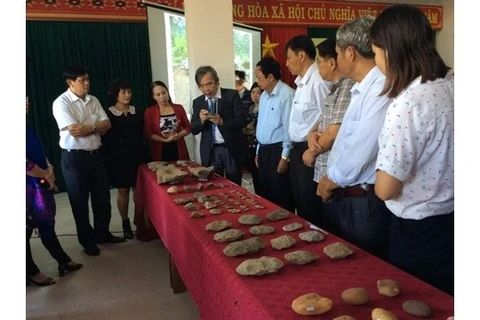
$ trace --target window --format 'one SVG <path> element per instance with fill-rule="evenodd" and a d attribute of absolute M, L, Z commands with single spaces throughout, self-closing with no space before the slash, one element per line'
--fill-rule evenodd
<path fill-rule="evenodd" d="M 170 93 L 173 101 L 184 106 L 188 114 L 192 112 L 191 107 L 190 86 L 187 52 L 187 44 L 185 19 L 181 10 L 175 10 L 171 8 L 160 5 L 147 5 L 147 15 L 150 45 L 151 60 L 153 80 L 167 80 Z M 234 57 L 235 68 L 246 72 L 246 86 L 251 85 L 253 77 L 254 68 L 256 64 L 261 58 L 261 40 L 260 29 L 255 28 L 241 24 L 234 23 L 233 29 Z"/>

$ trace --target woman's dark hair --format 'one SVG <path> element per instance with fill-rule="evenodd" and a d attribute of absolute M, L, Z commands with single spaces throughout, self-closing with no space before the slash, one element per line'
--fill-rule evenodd
<path fill-rule="evenodd" d="M 155 81 L 151 83 L 151 89 L 153 94 L 153 89 L 158 86 L 165 88 L 169 96 L 169 98 L 168 102 L 171 104 L 173 104 L 169 91 L 167 86 L 164 82 L 160 81 Z"/>
<path fill-rule="evenodd" d="M 250 89 L 250 93 L 253 89 L 258 88 L 260 88 L 260 89 L 262 93 L 264 91 L 259 87 L 259 86 L 257 82 L 254 82 L 251 87 Z"/>
<path fill-rule="evenodd" d="M 330 37 L 318 44 L 316 47 L 318 51 L 319 56 L 325 59 L 329 59 L 332 58 L 336 60 L 337 56 L 337 53 L 335 49 L 336 45 L 336 41 L 335 37 Z"/>
<path fill-rule="evenodd" d="M 263 58 L 256 64 L 256 67 L 259 67 L 262 73 L 266 78 L 270 73 L 276 80 L 280 80 L 281 76 L 281 69 L 280 65 L 277 60 L 276 61 L 273 57 L 267 56 Z"/>
<path fill-rule="evenodd" d="M 386 55 L 386 69 L 387 77 L 385 86 L 381 93 L 382 95 L 386 94 L 390 98 L 395 97 L 411 83 L 416 78 L 420 76 L 422 84 L 427 81 L 445 77 L 448 71 L 447 67 L 435 48 L 433 39 L 434 34 L 428 19 L 422 11 L 413 5 L 400 4 L 388 7 L 376 18 L 371 28 L 371 40 L 373 45 L 384 50 Z"/>
<path fill-rule="evenodd" d="M 108 93 L 108 101 L 112 107 L 113 106 L 117 103 L 117 101 L 118 95 L 121 89 L 131 89 L 130 83 L 126 80 L 122 79 L 114 79 L 110 84 L 108 88 L 107 95 Z"/>

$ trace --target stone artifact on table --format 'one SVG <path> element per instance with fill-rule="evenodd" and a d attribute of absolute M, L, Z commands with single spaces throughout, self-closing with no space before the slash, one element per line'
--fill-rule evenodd
<path fill-rule="evenodd" d="M 180 166 L 187 166 L 189 165 L 189 161 L 187 160 L 177 160 L 176 164 Z"/>
<path fill-rule="evenodd" d="M 348 315 L 342 315 L 340 316 L 333 319 L 334 320 L 357 320 L 353 317 Z"/>
<path fill-rule="evenodd" d="M 194 199 L 198 200 L 198 198 L 202 197 L 206 197 L 207 195 L 201 192 L 197 191 L 198 192 L 194 192 L 192 196 Z"/>
<path fill-rule="evenodd" d="M 299 250 L 291 252 L 285 254 L 284 257 L 286 261 L 296 264 L 300 265 L 304 265 L 319 259 L 319 257 L 317 254 L 304 250 Z"/>
<path fill-rule="evenodd" d="M 159 184 L 170 183 L 179 182 L 185 179 L 188 175 L 188 174 L 183 171 L 179 169 L 174 165 L 168 165 L 166 166 L 158 167 L 155 172 L 156 172 L 157 178 L 157 183 Z"/>
<path fill-rule="evenodd" d="M 224 188 L 224 184 L 222 183 L 216 183 L 215 182 L 214 187 L 219 188 Z"/>
<path fill-rule="evenodd" d="M 239 206 L 239 207 L 242 212 L 246 212 L 250 210 L 248 206 L 246 205 L 242 205 L 244 204 L 240 205 Z"/>
<path fill-rule="evenodd" d="M 184 207 L 186 210 L 191 211 L 197 210 L 199 209 L 197 205 L 196 205 L 192 202 L 190 202 L 186 204 L 185 203 Z"/>
<path fill-rule="evenodd" d="M 232 225 L 232 223 L 226 220 L 216 220 L 206 225 L 206 230 L 209 231 L 217 232 L 220 231 L 230 228 Z"/>
<path fill-rule="evenodd" d="M 184 188 L 184 192 L 189 193 L 193 192 L 197 190 L 196 187 L 191 186 L 187 185 L 184 185 L 183 188 Z"/>
<path fill-rule="evenodd" d="M 157 169 L 164 166 L 168 165 L 168 162 L 160 161 L 154 161 L 147 163 L 147 167 L 152 171 L 156 172 Z"/>
<path fill-rule="evenodd" d="M 271 221 L 275 221 L 284 219 L 288 218 L 289 214 L 289 212 L 283 209 L 277 209 L 267 214 L 266 217 Z"/>
<path fill-rule="evenodd" d="M 176 194 L 180 191 L 179 190 L 178 186 L 172 186 L 168 188 L 167 191 L 168 194 Z"/>
<path fill-rule="evenodd" d="M 283 263 L 280 259 L 273 257 L 262 256 L 261 258 L 257 259 L 250 259 L 246 260 L 236 267 L 236 272 L 239 274 L 245 276 L 259 276 L 267 274 L 275 273 L 283 267 Z"/>
<path fill-rule="evenodd" d="M 259 226 L 254 226 L 249 229 L 250 233 L 253 235 L 263 235 L 270 234 L 275 232 L 275 228 L 271 226 L 263 225 L 257 225 Z"/>
<path fill-rule="evenodd" d="M 271 244 L 274 249 L 280 250 L 292 247 L 293 246 L 296 244 L 296 241 L 292 236 L 288 235 L 284 235 L 277 238 L 273 239 L 270 240 Z"/>
<path fill-rule="evenodd" d="M 359 287 L 355 287 L 344 290 L 341 295 L 342 299 L 347 303 L 353 305 L 362 305 L 367 303 L 370 301 L 367 290 L 365 288 Z"/>
<path fill-rule="evenodd" d="M 310 230 L 312 231 L 308 231 L 300 233 L 299 234 L 299 238 L 304 241 L 309 242 L 320 242 L 324 240 L 324 236 L 323 233 L 320 232 L 315 230 Z"/>
<path fill-rule="evenodd" d="M 190 214 L 190 218 L 200 218 L 204 216 L 204 214 L 198 211 L 195 211 Z"/>
<path fill-rule="evenodd" d="M 212 177 L 214 173 L 214 167 L 212 166 L 208 167 L 190 167 L 188 168 L 192 175 L 193 175 L 199 179 L 204 180 L 206 180 Z"/>
<path fill-rule="evenodd" d="M 253 206 L 257 209 L 263 209 L 264 207 L 264 206 L 260 204 L 256 204 Z"/>
<path fill-rule="evenodd" d="M 323 314 L 327 312 L 332 308 L 333 304 L 331 299 L 323 297 L 316 293 L 309 293 L 298 297 L 292 303 L 292 309 L 297 313 L 301 315 L 319 315 Z"/>
<path fill-rule="evenodd" d="M 377 285 L 378 293 L 383 296 L 390 297 L 394 297 L 398 295 L 401 291 L 401 288 L 400 283 L 394 280 L 390 279 L 380 279 L 378 280 L 377 281 Z"/>
<path fill-rule="evenodd" d="M 407 300 L 402 303 L 402 309 L 407 313 L 414 316 L 421 317 L 430 317 L 433 315 L 433 311 L 430 305 L 424 302 L 416 300 Z"/>
<path fill-rule="evenodd" d="M 226 210 L 228 210 L 228 212 L 233 213 L 238 213 L 243 212 L 239 209 L 234 208 L 230 208 Z"/>
<path fill-rule="evenodd" d="M 382 308 L 376 308 L 372 310 L 371 317 L 372 320 L 398 320 L 398 319 L 394 314 L 387 310 Z"/>
<path fill-rule="evenodd" d="M 200 181 L 196 186 L 196 190 L 198 190 L 199 191 L 203 189 L 203 185 Z"/>
<path fill-rule="evenodd" d="M 212 182 L 207 182 L 205 185 L 205 189 L 214 189 L 215 187 L 214 183 Z"/>
<path fill-rule="evenodd" d="M 208 195 L 203 195 L 199 197 L 198 196 L 197 201 L 202 204 L 206 203 L 209 199 L 210 199 Z"/>
<path fill-rule="evenodd" d="M 353 252 L 350 248 L 342 243 L 338 242 L 336 242 L 326 246 L 323 251 L 326 255 L 332 259 L 343 259 L 352 254 Z"/>
<path fill-rule="evenodd" d="M 214 208 L 214 209 L 209 210 L 209 213 L 213 215 L 219 215 L 223 213 L 223 210 L 222 210 L 218 208 Z"/>
<path fill-rule="evenodd" d="M 174 203 L 178 204 L 179 205 L 183 205 L 190 202 L 193 202 L 193 198 L 187 197 L 181 197 L 173 199 Z"/>
<path fill-rule="evenodd" d="M 296 222 L 288 224 L 282 227 L 283 231 L 289 232 L 297 230 L 302 228 L 303 226 L 303 224 L 298 222 Z"/>
<path fill-rule="evenodd" d="M 210 201 L 207 201 L 204 203 L 203 204 L 206 210 L 207 209 L 212 209 L 218 206 L 214 203 Z"/>
<path fill-rule="evenodd" d="M 238 222 L 243 225 L 256 225 L 260 224 L 262 220 L 259 216 L 251 214 L 246 214 L 248 215 L 243 215 L 238 218 Z"/>
<path fill-rule="evenodd" d="M 224 231 L 218 232 L 214 235 L 214 241 L 222 243 L 235 241 L 240 239 L 244 236 L 244 232 L 240 230 L 236 229 L 229 229 Z"/>
<path fill-rule="evenodd" d="M 253 237 L 245 240 L 233 242 L 226 246 L 223 251 L 224 254 L 230 257 L 233 257 L 250 253 L 255 253 L 264 248 L 265 248 L 265 244 L 259 237 Z"/>

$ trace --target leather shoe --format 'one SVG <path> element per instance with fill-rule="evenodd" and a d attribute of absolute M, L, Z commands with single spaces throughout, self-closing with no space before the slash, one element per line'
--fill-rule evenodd
<path fill-rule="evenodd" d="M 126 239 L 121 237 L 117 237 L 110 233 L 109 233 L 104 237 L 100 238 L 97 240 L 97 244 L 108 243 L 119 243 L 126 242 Z"/>
<path fill-rule="evenodd" d="M 96 256 L 100 255 L 100 251 L 98 247 L 96 245 L 92 245 L 94 246 L 85 247 L 84 252 L 88 255 L 92 256 Z"/>
<path fill-rule="evenodd" d="M 69 263 L 62 265 L 60 265 L 58 266 L 59 276 L 62 277 L 69 273 L 76 271 L 82 268 L 83 266 L 83 264 L 72 262 L 74 261 L 70 261 Z"/>
<path fill-rule="evenodd" d="M 56 283 L 55 279 L 48 277 L 44 280 L 40 282 L 38 282 L 34 280 L 30 277 L 27 277 L 27 285 L 31 283 L 32 283 L 37 286 L 47 286 L 52 285 Z"/>

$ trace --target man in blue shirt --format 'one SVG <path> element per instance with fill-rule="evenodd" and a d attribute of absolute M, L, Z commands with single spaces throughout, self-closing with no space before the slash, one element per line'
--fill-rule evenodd
<path fill-rule="evenodd" d="M 259 195 L 267 199 L 285 209 L 294 213 L 295 208 L 290 185 L 290 180 L 288 172 L 289 156 L 291 145 L 288 131 L 290 115 L 294 93 L 294 90 L 280 80 L 281 70 L 279 63 L 271 57 L 265 57 L 257 63 L 255 73 L 259 87 L 264 90 L 260 98 L 256 135 L 258 143 L 256 161 L 259 173 Z"/>
<path fill-rule="evenodd" d="M 380 95 L 385 83 L 385 77 L 376 66 L 370 42 L 370 28 L 373 22 L 373 17 L 361 17 L 346 23 L 337 30 L 336 39 L 337 64 L 344 77 L 352 79 L 357 83 L 351 88 L 351 99 L 328 159 L 327 174 L 320 179 L 317 191 L 325 203 L 324 208 L 330 222 L 339 233 L 337 235 L 357 246 L 381 258 L 387 259 L 390 221 L 390 213 L 384 202 L 377 197 L 374 191 L 375 175 L 375 165 L 379 149 L 378 142 L 379 133 L 384 121 L 388 106 L 391 101 L 388 97 Z"/>

